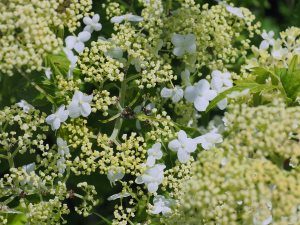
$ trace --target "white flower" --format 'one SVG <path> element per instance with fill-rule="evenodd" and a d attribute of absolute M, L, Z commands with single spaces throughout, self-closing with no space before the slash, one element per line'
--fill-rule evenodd
<path fill-rule="evenodd" d="M 248 95 L 250 91 L 249 89 L 246 89 L 240 92 L 241 91 L 234 91 L 227 95 L 228 98 L 236 99 L 244 96 Z"/>
<path fill-rule="evenodd" d="M 135 22 L 139 22 L 143 21 L 143 17 L 139 16 L 133 15 L 130 13 L 128 14 L 123 15 L 119 16 L 116 16 L 112 18 L 111 17 L 111 22 L 114 23 L 120 23 L 124 21 L 124 20 L 126 21 Z"/>
<path fill-rule="evenodd" d="M 147 187 L 147 188 L 150 193 L 154 193 L 158 190 L 158 186 L 163 182 L 164 176 L 164 171 L 163 171 L 166 167 L 165 165 L 161 164 L 157 164 L 152 167 L 148 168 L 142 175 L 136 178 L 135 182 L 138 184 L 142 184 L 144 183 Z"/>
<path fill-rule="evenodd" d="M 91 37 L 91 33 L 90 33 L 87 31 L 83 31 L 78 34 L 78 37 L 74 36 L 69 36 L 65 39 L 66 45 L 67 48 L 71 50 L 74 49 L 76 52 L 81 53 L 83 52 L 85 45 L 84 47 L 84 42 L 88 41 Z"/>
<path fill-rule="evenodd" d="M 264 30 L 262 34 L 263 35 L 261 35 L 264 40 L 261 43 L 259 47 L 260 49 L 265 50 L 263 49 L 267 49 L 270 47 L 268 46 L 273 46 L 275 43 L 275 41 L 273 37 L 274 37 L 274 33 L 273 31 L 269 31 L 268 33 Z"/>
<path fill-rule="evenodd" d="M 194 139 L 197 142 L 195 143 L 201 144 L 202 147 L 206 150 L 208 150 L 214 147 L 215 145 L 216 144 L 221 143 L 223 140 L 222 135 L 221 135 L 217 133 L 217 129 L 214 129 L 208 133 L 198 137 Z"/>
<path fill-rule="evenodd" d="M 36 166 L 36 164 L 35 163 L 31 163 L 23 166 L 21 167 L 25 170 L 23 171 L 26 171 L 27 174 L 29 174 L 35 170 Z"/>
<path fill-rule="evenodd" d="M 194 34 L 180 35 L 182 34 L 173 34 L 171 40 L 171 41 L 175 47 L 174 46 L 173 53 L 173 54 L 179 57 L 183 56 L 184 54 L 189 53 L 191 54 L 196 52 L 196 38 Z"/>
<path fill-rule="evenodd" d="M 115 185 L 115 182 L 119 180 L 123 179 L 123 178 L 125 174 L 123 173 L 121 168 L 117 168 L 119 169 L 109 170 L 107 176 L 109 180 L 111 185 Z"/>
<path fill-rule="evenodd" d="M 165 216 L 169 215 L 172 212 L 171 207 L 174 203 L 174 200 L 170 199 L 166 199 L 165 197 L 161 195 L 156 195 L 153 200 L 153 205 L 154 203 L 152 210 L 151 209 L 150 213 L 156 215 L 161 213 Z"/>
<path fill-rule="evenodd" d="M 193 85 L 195 86 L 190 86 L 185 89 L 185 93 L 184 95 L 187 101 L 193 103 L 194 103 L 195 108 L 199 111 L 205 111 L 207 107 L 209 104 L 209 102 L 217 96 L 217 92 L 215 90 L 211 90 L 210 87 L 210 85 L 207 80 L 203 79 L 198 82 Z"/>
<path fill-rule="evenodd" d="M 190 77 L 190 71 L 187 69 L 185 69 L 185 70 L 181 72 L 181 77 L 183 84 L 187 86 L 191 86 Z"/>
<path fill-rule="evenodd" d="M 99 14 L 95 14 L 92 18 L 88 17 L 87 16 L 83 18 L 83 22 L 86 26 L 85 25 L 84 31 L 87 31 L 91 33 L 94 31 L 100 31 L 102 29 L 102 25 L 99 22 L 100 18 Z"/>
<path fill-rule="evenodd" d="M 69 115 L 69 111 L 67 110 L 65 110 L 65 105 L 61 105 L 55 113 L 50 115 L 46 118 L 46 122 L 50 125 L 51 125 L 52 130 L 56 130 L 60 127 L 61 123 L 66 121 Z"/>
<path fill-rule="evenodd" d="M 74 55 L 73 51 L 67 48 L 65 48 L 63 49 L 67 57 L 70 62 L 70 64 L 68 74 L 68 78 L 74 77 L 73 76 L 73 70 L 75 69 L 77 61 L 78 61 L 78 57 Z"/>
<path fill-rule="evenodd" d="M 222 72 L 218 70 L 214 70 L 212 73 L 211 88 L 217 92 L 218 93 L 220 93 L 224 91 L 233 86 L 233 82 L 231 78 L 231 74 L 228 72 L 226 72 L 222 73 Z M 226 98 L 218 102 L 217 106 L 222 110 L 226 108 L 227 104 L 227 100 Z"/>
<path fill-rule="evenodd" d="M 168 144 L 168 148 L 175 152 L 177 152 L 178 159 L 181 163 L 185 163 L 189 161 L 190 157 L 190 153 L 194 152 L 195 151 L 197 147 L 197 143 L 191 138 L 188 138 L 186 133 L 182 130 L 181 129 L 178 133 L 178 139 L 173 140 Z"/>
<path fill-rule="evenodd" d="M 111 196 L 106 200 L 111 201 L 121 198 L 123 198 L 131 196 L 131 194 L 127 192 L 121 193 L 123 192 L 119 193 L 118 193 Z"/>
<path fill-rule="evenodd" d="M 226 72 L 222 73 L 222 72 L 218 70 L 214 70 L 211 75 L 212 77 L 211 84 L 211 88 L 216 91 L 219 92 L 225 87 L 225 88 L 229 88 L 233 86 L 233 82 L 231 78 L 231 74 L 228 72 Z"/>
<path fill-rule="evenodd" d="M 64 173 L 66 168 L 65 159 L 64 157 L 60 157 L 62 158 L 58 159 L 57 164 L 58 171 L 61 175 L 62 174 Z"/>
<path fill-rule="evenodd" d="M 45 76 L 48 78 L 46 79 L 51 79 L 52 72 L 50 68 L 46 68 L 45 71 Z"/>
<path fill-rule="evenodd" d="M 180 101 L 183 97 L 184 92 L 183 91 L 181 87 L 180 86 L 176 86 L 172 89 L 166 88 L 164 87 L 161 91 L 161 96 L 164 98 L 171 98 L 173 103 L 176 103 Z"/>
<path fill-rule="evenodd" d="M 272 204 L 269 200 L 258 207 L 254 213 L 253 218 L 253 225 L 267 225 L 271 224 L 273 220 L 272 213 Z"/>
<path fill-rule="evenodd" d="M 150 167 L 154 166 L 156 161 L 157 160 L 161 159 L 163 155 L 163 152 L 161 150 L 161 143 L 155 143 L 149 150 L 148 148 L 147 154 L 148 152 L 148 156 L 147 160 L 146 165 Z"/>
<path fill-rule="evenodd" d="M 81 114 L 84 118 L 85 117 L 89 116 L 91 112 L 91 108 L 90 103 L 92 100 L 93 96 L 91 95 L 87 95 L 83 93 L 80 91 L 75 91 L 71 102 L 68 106 L 68 108 L 70 115 L 71 118 L 76 118 L 80 116 Z"/>
<path fill-rule="evenodd" d="M 32 109 L 34 109 L 34 107 L 30 104 L 24 100 L 22 100 L 16 104 L 21 108 L 22 108 L 22 110 L 26 113 L 27 113 Z"/>
<path fill-rule="evenodd" d="M 69 153 L 69 148 L 66 141 L 65 142 L 62 138 L 58 137 L 57 140 L 58 152 L 61 156 L 68 155 Z"/>
<path fill-rule="evenodd" d="M 108 51 L 103 54 L 106 56 L 108 56 L 114 59 L 121 59 L 123 56 L 123 52 L 122 48 L 115 46 L 117 47 L 113 47 L 108 50 L 106 50 Z"/>
<path fill-rule="evenodd" d="M 271 52 L 271 53 L 273 57 L 274 58 L 278 60 L 280 60 L 285 57 L 288 53 L 288 49 L 287 48 L 283 48 L 281 45 L 281 44 L 280 40 L 276 40 L 278 41 L 275 41 L 275 43 Z"/>
<path fill-rule="evenodd" d="M 232 14 L 240 18 L 244 18 L 243 12 L 242 12 L 241 8 L 235 7 L 228 5 L 226 5 L 226 10 Z"/>

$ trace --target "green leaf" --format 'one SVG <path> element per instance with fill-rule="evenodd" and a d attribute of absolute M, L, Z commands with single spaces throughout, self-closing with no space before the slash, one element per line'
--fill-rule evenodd
<path fill-rule="evenodd" d="M 11 225 L 25 225 L 27 221 L 25 214 L 18 214 L 16 215 L 10 220 L 8 224 Z"/>
<path fill-rule="evenodd" d="M 294 71 L 290 73 L 282 74 L 281 79 L 282 85 L 288 98 L 295 100 L 299 95 L 300 97 L 300 70 L 294 70 Z"/>
<path fill-rule="evenodd" d="M 222 100 L 227 97 L 227 95 L 233 92 L 237 91 L 239 92 L 249 89 L 249 93 L 258 93 L 264 91 L 269 91 L 277 88 L 277 86 L 266 84 L 261 84 L 251 81 L 253 82 L 248 81 L 250 82 L 241 82 L 236 84 L 236 86 L 226 90 L 218 95 L 217 97 L 212 100 L 206 110 L 206 112 L 210 111 L 213 108 Z"/>
<path fill-rule="evenodd" d="M 264 84 L 269 77 L 271 77 L 272 83 L 273 84 L 275 85 L 278 84 L 279 78 L 279 76 L 271 71 L 265 68 L 261 67 L 255 67 L 253 71 L 253 73 L 255 76 L 255 81 L 260 84 Z"/>
<path fill-rule="evenodd" d="M 283 69 L 285 68 L 279 69 L 278 69 L 275 71 L 279 74 L 282 85 L 285 92 L 286 96 L 294 101 L 299 95 L 300 97 L 300 69 L 297 69 L 299 64 L 298 57 L 299 56 L 294 56 L 291 61 L 289 65 L 288 69 Z"/>

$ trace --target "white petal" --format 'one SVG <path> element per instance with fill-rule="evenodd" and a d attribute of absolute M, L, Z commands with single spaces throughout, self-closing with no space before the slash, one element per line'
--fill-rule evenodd
<path fill-rule="evenodd" d="M 164 98 L 170 98 L 172 96 L 173 90 L 168 88 L 166 88 L 164 87 L 161 91 L 161 96 Z"/>
<path fill-rule="evenodd" d="M 204 96 L 208 99 L 206 100 L 211 100 L 215 98 L 217 96 L 217 92 L 214 90 L 208 90 L 205 94 L 204 92 Z"/>
<path fill-rule="evenodd" d="M 93 23 L 98 23 L 100 19 L 100 15 L 99 14 L 95 14 L 92 19 Z"/>
<path fill-rule="evenodd" d="M 205 111 L 209 104 L 209 101 L 204 97 L 197 97 L 195 100 L 194 104 L 195 108 L 199 111 Z"/>
<path fill-rule="evenodd" d="M 187 101 L 191 103 L 193 103 L 195 100 L 197 96 L 197 89 L 193 86 L 188 86 L 185 90 L 184 96 Z"/>
<path fill-rule="evenodd" d="M 61 122 L 59 118 L 55 118 L 52 124 L 52 130 L 57 130 L 60 126 Z"/>
<path fill-rule="evenodd" d="M 96 31 L 100 31 L 102 28 L 102 26 L 99 22 L 97 25 L 96 23 L 93 27 L 94 30 Z"/>
<path fill-rule="evenodd" d="M 187 139 L 187 135 L 185 131 L 181 130 L 178 132 L 178 139 L 180 143 L 182 143 L 186 141 Z"/>
<path fill-rule="evenodd" d="M 66 47 L 69 49 L 73 49 L 77 41 L 77 38 L 74 36 L 69 36 L 65 39 L 66 45 Z"/>
<path fill-rule="evenodd" d="M 185 53 L 185 49 L 181 47 L 175 47 L 173 50 L 173 54 L 179 57 L 183 56 Z"/>
<path fill-rule="evenodd" d="M 47 116 L 45 120 L 46 122 L 46 123 L 50 125 L 53 121 L 55 119 L 55 115 L 53 114 L 49 115 L 48 118 Z"/>
<path fill-rule="evenodd" d="M 181 89 L 177 88 L 179 89 L 174 89 L 174 93 L 172 97 L 172 102 L 175 103 L 179 102 L 183 97 L 183 90 L 180 88 Z"/>
<path fill-rule="evenodd" d="M 93 97 L 93 95 L 83 95 L 82 97 L 82 101 L 89 103 L 92 101 Z"/>
<path fill-rule="evenodd" d="M 259 48 L 260 49 L 264 50 L 269 48 L 269 42 L 265 40 L 263 40 L 260 45 Z"/>
<path fill-rule="evenodd" d="M 113 23 L 121 23 L 125 18 L 125 17 L 123 14 L 122 16 L 118 16 L 112 17 L 110 21 Z"/>
<path fill-rule="evenodd" d="M 209 82 L 205 79 L 203 79 L 199 81 L 196 85 L 197 90 L 201 93 L 204 94 L 210 89 L 210 85 Z"/>
<path fill-rule="evenodd" d="M 135 22 L 139 22 L 143 21 L 143 17 L 138 16 L 130 14 L 126 16 L 126 18 L 128 21 Z"/>
<path fill-rule="evenodd" d="M 77 42 L 74 47 L 74 48 L 78 53 L 82 53 L 84 49 L 84 47 L 85 47 L 83 42 Z"/>
<path fill-rule="evenodd" d="M 149 183 L 147 186 L 149 192 L 151 193 L 155 193 L 158 189 L 158 184 L 156 183 Z"/>
<path fill-rule="evenodd" d="M 181 46 L 184 42 L 184 35 L 177 34 L 173 34 L 171 40 L 171 41 L 173 44 L 173 45 L 177 46 Z"/>
<path fill-rule="evenodd" d="M 87 17 L 87 16 L 83 18 L 83 22 L 85 25 L 89 25 L 93 24 L 93 20 L 89 17 Z"/>
<path fill-rule="evenodd" d="M 81 111 L 81 115 L 84 117 L 88 117 L 90 115 L 91 111 L 91 107 L 89 103 L 82 103 Z"/>
<path fill-rule="evenodd" d="M 93 31 L 93 29 L 91 25 L 86 25 L 84 29 L 84 31 L 88 31 L 86 32 L 92 33 Z"/>
<path fill-rule="evenodd" d="M 175 152 L 176 152 L 182 147 L 180 142 L 176 139 L 171 141 L 170 141 L 168 145 L 168 148 Z"/>
<path fill-rule="evenodd" d="M 78 39 L 80 42 L 84 42 L 88 41 L 91 37 L 91 34 L 89 32 L 85 31 L 81 32 L 78 34 Z"/>
<path fill-rule="evenodd" d="M 78 105 L 79 104 L 77 104 L 73 102 L 72 101 L 68 107 L 69 115 L 71 118 L 75 118 L 79 117 L 81 112 L 80 113 L 80 109 Z"/>
<path fill-rule="evenodd" d="M 190 154 L 182 150 L 179 150 L 177 154 L 178 158 L 178 160 L 182 163 L 184 163 L 188 162 L 190 158 Z"/>
<path fill-rule="evenodd" d="M 155 165 L 156 159 L 152 156 L 148 156 L 146 164 L 147 166 L 151 167 Z"/>
<path fill-rule="evenodd" d="M 217 105 L 220 110 L 224 110 L 227 106 L 227 98 L 224 99 L 217 103 Z"/>

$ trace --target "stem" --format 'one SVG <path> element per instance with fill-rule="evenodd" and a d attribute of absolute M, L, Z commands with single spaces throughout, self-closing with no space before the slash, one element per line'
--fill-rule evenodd
<path fill-rule="evenodd" d="M 114 128 L 112 133 L 110 137 L 110 140 L 114 142 L 115 144 L 119 145 L 118 136 L 119 133 L 121 129 L 123 123 L 123 119 L 122 117 L 118 117 L 118 119 L 116 120 Z M 126 80 L 124 80 L 121 84 L 121 88 L 119 94 L 119 101 L 120 107 L 118 107 L 121 113 L 124 107 L 125 101 L 125 96 L 127 87 L 126 84 Z"/>
<path fill-rule="evenodd" d="M 20 71 L 21 76 L 22 76 L 27 80 L 28 80 L 31 85 L 38 91 L 41 93 L 46 97 L 48 101 L 55 105 L 55 103 L 51 96 L 47 94 L 45 90 L 43 89 L 29 78 L 28 76 L 21 72 Z"/>
<path fill-rule="evenodd" d="M 14 168 L 15 167 L 13 157 L 11 153 L 9 152 L 7 156 L 7 158 L 10 168 Z"/>

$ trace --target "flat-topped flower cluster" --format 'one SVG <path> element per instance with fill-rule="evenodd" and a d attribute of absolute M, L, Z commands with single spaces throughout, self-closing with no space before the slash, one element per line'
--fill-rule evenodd
<path fill-rule="evenodd" d="M 273 219 L 269 211 L 288 201 L 289 210 L 294 210 L 296 192 L 288 199 L 282 199 L 269 207 L 270 195 L 267 188 L 259 186 L 275 179 L 284 179 L 283 191 L 276 194 L 288 193 L 287 181 L 296 182 L 297 172 L 285 179 L 285 173 L 275 167 L 275 161 L 289 159 L 290 164 L 296 167 L 298 162 L 297 128 L 290 130 L 299 108 L 287 109 L 282 104 L 271 107 L 263 106 L 253 109 L 238 103 L 245 102 L 250 105 L 270 103 L 270 95 L 276 95 L 288 104 L 297 104 L 297 88 L 287 89 L 286 79 L 272 81 L 272 65 L 289 67 L 280 73 L 292 74 L 297 72 L 299 36 L 297 28 L 292 28 L 283 33 L 281 39 L 274 41 L 272 32 L 262 31 L 263 40 L 255 57 L 259 66 L 265 69 L 255 70 L 248 56 L 252 38 L 261 32 L 253 14 L 247 9 L 220 2 L 210 6 L 206 4 L 200 5 L 192 0 L 177 0 L 170 4 L 162 0 L 139 0 L 136 6 L 127 5 L 125 1 L 105 1 L 100 11 L 92 12 L 92 0 L 51 1 L 22 1 L 14 0 L 0 6 L 5 12 L 0 18 L 4 31 L 0 31 L 0 71 L 5 74 L 25 77 L 29 85 L 39 93 L 34 99 L 25 96 L 16 103 L 0 111 L 0 165 L 3 170 L 0 180 L 0 224 L 7 224 L 19 217 L 27 224 L 52 225 L 66 223 L 66 215 L 76 213 L 86 217 L 93 214 L 114 225 L 136 224 L 140 225 L 177 224 L 213 224 L 213 220 L 221 224 L 242 219 L 249 221 L 250 215 L 232 210 L 231 202 L 224 209 L 218 205 L 221 201 L 234 201 L 250 207 L 262 208 L 268 213 L 261 215 L 265 224 Z M 274 59 L 288 51 L 286 60 L 267 62 L 263 61 L 263 52 L 272 47 L 271 55 Z M 217 115 L 230 106 L 225 118 L 226 126 L 207 112 L 215 106 Z M 96 206 L 104 202 L 115 208 L 105 219 Z M 109 186 L 109 195 L 98 190 L 100 182 Z M 245 76 L 254 70 L 258 73 L 264 72 L 258 83 L 255 76 Z M 234 190 L 244 190 L 248 184 L 252 189 L 244 195 L 235 194 Z M 253 173 L 266 173 L 250 185 Z M 262 122 L 270 113 L 276 122 Z M 276 42 L 287 45 L 286 50 L 278 49 Z M 233 177 L 232 183 L 221 187 L 228 180 L 225 175 Z M 291 216 L 286 212 L 278 212 L 277 216 Z M 264 200 L 257 197 L 261 193 L 268 194 Z M 249 204 L 251 197 L 256 197 L 254 206 Z M 246 176 L 241 182 L 237 182 L 238 175 Z M 194 217 L 194 213 L 200 208 L 199 217 Z M 263 91 L 265 95 L 261 100 L 258 95 Z M 225 190 L 229 195 L 218 195 Z M 272 161 L 265 166 L 264 159 Z M 292 116 L 285 118 L 287 110 Z M 260 138 L 266 134 L 265 143 Z M 280 125 L 282 116 L 285 122 Z M 256 185 L 262 189 L 256 190 Z"/>

